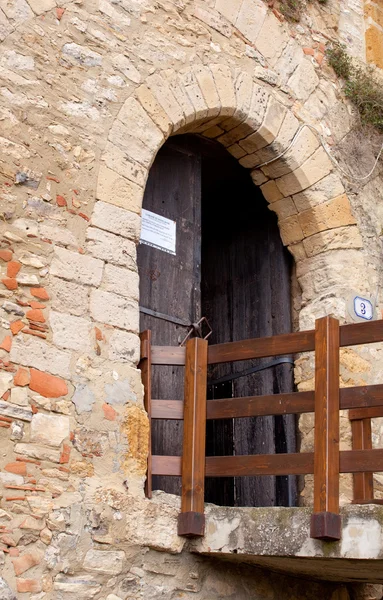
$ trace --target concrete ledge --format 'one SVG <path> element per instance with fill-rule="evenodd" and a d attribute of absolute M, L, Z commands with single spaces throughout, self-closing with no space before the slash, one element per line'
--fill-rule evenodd
<path fill-rule="evenodd" d="M 231 508 L 206 505 L 206 537 L 191 542 L 189 547 L 191 551 L 199 554 L 231 561 L 251 564 L 297 576 L 301 576 L 331 581 L 383 583 L 383 507 L 374 505 L 350 505 L 342 509 L 341 541 L 337 542 L 324 542 L 310 539 L 310 524 L 311 510 L 307 508 Z"/>

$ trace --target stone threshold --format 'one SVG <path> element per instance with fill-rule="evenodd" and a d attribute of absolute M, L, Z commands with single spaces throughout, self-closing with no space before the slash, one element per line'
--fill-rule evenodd
<path fill-rule="evenodd" d="M 310 524 L 311 508 L 284 508 L 280 507 L 256 508 L 237 508 L 206 505 L 206 532 L 204 538 L 191 540 L 187 547 L 194 553 L 228 561 L 252 565 L 291 575 L 329 581 L 383 583 L 383 507 L 374 505 L 349 505 L 341 509 L 342 523 L 342 539 L 338 542 L 324 542 L 310 539 Z"/>

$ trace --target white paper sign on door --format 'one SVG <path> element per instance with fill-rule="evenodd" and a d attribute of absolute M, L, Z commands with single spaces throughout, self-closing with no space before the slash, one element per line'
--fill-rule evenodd
<path fill-rule="evenodd" d="M 176 256 L 176 221 L 167 218 L 142 208 L 142 219 L 140 241 L 142 243 L 172 254 Z"/>

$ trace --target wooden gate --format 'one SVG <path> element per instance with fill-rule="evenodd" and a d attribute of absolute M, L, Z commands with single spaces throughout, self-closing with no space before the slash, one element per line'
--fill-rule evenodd
<path fill-rule="evenodd" d="M 340 326 L 337 320 L 331 317 L 317 319 L 315 330 L 208 346 L 208 341 L 198 338 L 189 339 L 185 347 L 166 347 L 152 346 L 149 330 L 141 334 L 141 366 L 145 395 L 145 406 L 150 419 L 184 420 L 183 457 L 149 455 L 146 494 L 151 497 L 152 475 L 182 476 L 181 513 L 179 517 L 179 535 L 204 536 L 204 477 L 314 474 L 314 504 L 311 522 L 311 537 L 329 541 L 340 539 L 341 523 L 339 512 L 339 473 L 354 473 L 354 502 L 373 502 L 372 472 L 383 471 L 383 449 L 372 449 L 369 418 L 383 415 L 383 384 L 339 389 L 339 348 L 383 341 L 383 320 Z M 315 453 L 265 454 L 261 455 L 205 457 L 206 420 L 273 415 L 299 414 L 315 412 Z M 306 352 L 315 351 L 315 391 L 234 398 L 206 401 L 207 365 Z M 151 365 L 185 365 L 185 389 L 183 401 L 151 399 Z M 353 425 L 353 450 L 339 452 L 339 410 L 352 409 L 350 415 Z"/>

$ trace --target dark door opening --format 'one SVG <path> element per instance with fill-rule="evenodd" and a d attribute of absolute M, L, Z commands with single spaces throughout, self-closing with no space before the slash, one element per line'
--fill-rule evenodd
<path fill-rule="evenodd" d="M 188 330 L 176 320 L 191 323 L 206 315 L 213 329 L 210 343 L 218 343 L 291 332 L 290 282 L 291 260 L 280 239 L 276 216 L 268 210 L 266 201 L 251 180 L 249 173 L 219 145 L 191 135 L 172 137 L 159 152 L 150 173 L 144 199 L 143 208 L 176 221 L 176 256 L 140 243 L 138 250 L 138 262 L 140 277 L 140 306 L 167 315 L 170 321 L 142 311 L 140 329 L 152 329 L 153 343 L 160 345 L 179 345 Z M 207 429 L 207 455 L 220 455 L 292 452 L 296 450 L 295 418 L 288 417 L 268 417 L 209 422 Z M 212 399 L 293 391 L 292 363 L 286 362 L 270 367 L 268 358 L 255 361 L 214 366 L 210 369 L 208 395 Z M 244 478 L 219 478 L 206 481 L 206 501 L 222 505 L 253 506 L 292 505 L 296 504 L 296 483 L 293 477 L 248 477 Z M 155 421 L 153 429 L 153 454 L 182 455 L 182 423 L 174 421 Z M 183 367 L 155 367 L 153 374 L 153 397 L 183 399 Z M 180 478 L 154 477 L 154 488 L 180 494 Z"/>

